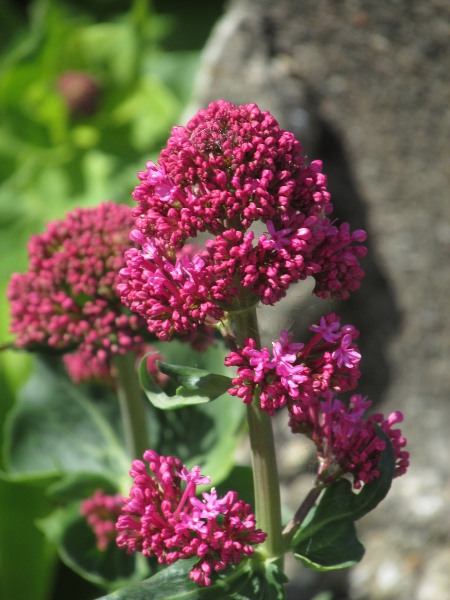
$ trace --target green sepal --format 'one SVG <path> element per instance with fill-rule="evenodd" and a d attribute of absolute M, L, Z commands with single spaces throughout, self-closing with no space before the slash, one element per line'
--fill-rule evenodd
<path fill-rule="evenodd" d="M 147 370 L 147 358 L 150 353 L 141 360 L 139 368 L 139 376 L 141 384 L 150 402 L 156 407 L 162 410 L 171 410 L 191 405 L 206 403 L 216 399 L 225 393 L 232 385 L 231 378 L 193 367 L 175 365 L 160 361 L 156 361 L 161 372 L 169 377 L 167 388 L 174 390 L 174 394 L 168 394 L 157 385 Z"/>
<path fill-rule="evenodd" d="M 245 560 L 235 567 L 229 567 L 224 571 L 212 576 L 211 586 L 200 586 L 189 578 L 189 572 L 199 559 L 198 557 L 187 560 L 180 560 L 152 577 L 136 585 L 127 586 L 97 600 L 244 600 L 281 600 L 285 599 L 284 584 L 287 580 L 273 561 Z"/>
<path fill-rule="evenodd" d="M 395 457 L 391 442 L 386 433 L 376 426 L 377 435 L 386 442 L 385 450 L 381 453 L 378 468 L 381 475 L 364 486 L 359 493 L 353 492 L 351 483 L 345 479 L 341 479 L 326 488 L 322 494 L 317 505 L 311 510 L 303 524 L 293 537 L 292 550 L 295 556 L 304 564 L 310 568 L 317 570 L 327 570 L 344 568 L 352 565 L 360 561 L 364 553 L 364 549 L 357 537 L 354 522 L 375 508 L 386 496 L 390 488 L 395 469 Z"/>
<path fill-rule="evenodd" d="M 65 564 L 84 578 L 109 590 L 116 589 L 132 582 L 136 582 L 149 575 L 151 571 L 148 561 L 140 554 L 129 555 L 112 541 L 105 551 L 100 551 L 96 546 L 95 535 L 87 523 L 86 518 L 80 514 L 80 502 L 69 503 L 66 507 L 55 510 L 50 516 L 37 521 L 38 526 L 56 547 L 61 559 Z"/>

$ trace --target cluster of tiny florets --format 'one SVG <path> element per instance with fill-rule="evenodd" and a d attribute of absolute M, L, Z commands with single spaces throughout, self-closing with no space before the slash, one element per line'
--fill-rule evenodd
<path fill-rule="evenodd" d="M 141 552 L 144 556 L 157 557 L 160 564 L 171 564 L 180 559 L 199 557 L 189 575 L 198 585 L 208 586 L 211 582 L 211 574 L 222 570 L 229 564 L 236 564 L 245 556 L 250 556 L 254 551 L 253 546 L 264 541 L 267 535 L 256 528 L 255 519 L 249 505 L 238 499 L 237 493 L 230 491 L 222 498 L 218 498 L 214 487 L 210 493 L 203 492 L 201 500 L 196 497 L 196 486 L 210 483 L 209 477 L 201 476 L 199 466 L 188 471 L 177 458 L 160 456 L 155 451 L 147 450 L 143 457 L 148 464 L 148 469 L 144 461 L 135 460 L 130 471 L 134 481 L 129 497 L 125 499 L 122 514 L 117 521 L 117 544 L 130 552 Z M 184 490 L 180 487 L 183 480 L 185 484 Z"/>
<path fill-rule="evenodd" d="M 257 349 L 255 340 L 250 338 L 245 340 L 243 348 L 229 354 L 225 361 L 226 366 L 237 366 L 237 377 L 232 380 L 235 387 L 230 388 L 229 393 L 240 398 L 246 403 L 251 403 L 257 387 L 260 394 L 260 407 L 271 416 L 275 410 L 290 402 L 309 402 L 329 390 L 337 392 L 345 392 L 355 388 L 360 374 L 358 367 L 361 356 L 354 341 L 360 335 L 352 325 L 341 326 L 339 319 L 333 312 L 321 319 L 320 324 L 309 327 L 315 334 L 307 344 L 290 342 L 292 337 L 286 330 L 282 332 L 279 340 L 273 342 L 272 355 L 267 348 Z"/>
<path fill-rule="evenodd" d="M 341 326 L 339 319 L 334 313 L 330 313 L 309 328 L 315 334 L 307 344 L 293 343 L 287 331 L 282 332 L 279 340 L 274 342 L 272 354 L 267 348 L 258 349 L 254 339 L 245 340 L 243 348 L 229 354 L 224 364 L 237 367 L 237 377 L 233 379 L 234 386 L 229 393 L 240 398 L 246 403 L 251 403 L 257 392 L 261 409 L 271 415 L 279 408 L 287 405 L 290 417 L 289 424 L 293 433 L 302 433 L 311 438 L 317 446 L 319 465 L 318 481 L 326 486 L 347 472 L 353 475 L 355 489 L 379 476 L 377 469 L 381 452 L 385 447 L 385 442 L 378 437 L 374 425 L 378 423 L 391 440 L 396 458 L 396 476 L 403 475 L 408 465 L 408 453 L 403 450 L 406 442 L 399 431 L 391 426 L 402 421 L 401 412 L 393 413 L 386 421 L 382 415 L 373 415 L 364 421 L 363 413 L 372 403 L 358 395 L 352 395 L 349 406 L 334 397 L 336 392 L 348 392 L 356 387 L 360 374 L 358 367 L 361 356 L 354 341 L 360 333 L 351 325 Z"/>
<path fill-rule="evenodd" d="M 393 447 L 395 462 L 394 478 L 403 475 L 406 471 L 409 464 L 409 453 L 404 450 L 407 441 L 401 434 L 401 430 L 392 428 L 395 424 L 403 422 L 403 414 L 398 411 L 392 413 L 387 419 L 381 414 L 374 414 L 364 418 L 364 413 L 373 403 L 359 395 L 352 395 L 348 404 L 336 399 L 333 392 L 329 391 L 324 394 L 323 398 L 315 398 L 311 403 L 289 403 L 289 424 L 293 433 L 301 433 L 311 438 L 316 445 L 319 464 L 317 480 L 323 485 L 328 485 L 346 473 L 352 474 L 354 488 L 359 489 L 362 485 L 370 482 L 379 476 L 378 468 L 381 452 L 386 448 L 386 442 L 378 436 L 375 425 L 379 426 L 387 435 Z"/>
<path fill-rule="evenodd" d="M 128 313 L 122 305 L 115 289 L 118 282 L 118 273 L 124 264 L 123 253 L 130 247 L 129 230 L 133 222 L 129 207 L 107 202 L 95 208 L 82 209 L 78 208 L 67 214 L 65 219 L 48 223 L 45 233 L 32 236 L 28 245 L 29 263 L 27 273 L 12 275 L 7 294 L 11 305 L 11 330 L 16 336 L 15 346 L 31 349 L 51 349 L 62 352 L 77 350 L 88 356 L 96 357 L 102 364 L 112 354 L 135 349 L 144 342 L 141 334 L 143 322 L 138 315 Z"/>
<path fill-rule="evenodd" d="M 81 503 L 80 512 L 86 519 L 88 524 L 94 532 L 97 548 L 101 551 L 105 551 L 111 542 L 115 540 L 117 536 L 116 525 L 117 518 L 119 517 L 124 501 L 122 494 L 110 495 L 106 494 L 101 490 L 96 490 L 92 496 Z"/>
<path fill-rule="evenodd" d="M 48 223 L 45 233 L 32 236 L 28 245 L 29 265 L 25 273 L 12 275 L 8 289 L 8 297 L 11 307 L 11 332 L 16 335 L 15 346 L 32 350 L 64 352 L 64 361 L 70 375 L 75 382 L 97 379 L 111 383 L 115 380 L 112 356 L 132 351 L 142 356 L 148 349 L 143 338 L 149 338 L 145 319 L 124 306 L 116 289 L 120 279 L 119 271 L 125 267 L 125 252 L 138 252 L 128 237 L 134 223 L 129 206 L 105 202 L 94 208 L 78 208 L 68 213 L 64 219 Z M 211 328 L 200 325 L 195 331 L 188 328 L 179 338 L 190 343 L 195 349 L 204 350 L 213 341 Z M 183 267 L 185 258 L 181 258 L 180 274 Z"/>
<path fill-rule="evenodd" d="M 347 223 L 338 226 L 328 218 L 332 208 L 321 161 L 306 164 L 301 146 L 292 133 L 282 130 L 274 118 L 253 104 L 239 106 L 220 100 L 197 114 L 185 127 L 175 127 L 165 149 L 161 153 L 158 163 L 148 162 L 146 170 L 138 174 L 140 183 L 132 195 L 138 205 L 133 211 L 136 229 L 132 239 L 142 247 L 127 254 L 128 267 L 122 270 L 119 292 L 124 303 L 146 319 L 149 330 L 167 341 L 176 333 L 186 332 L 204 322 L 221 319 L 224 311 L 233 311 L 236 305 L 242 308 L 242 296 L 250 304 L 274 304 L 284 296 L 291 285 L 312 276 L 317 282 L 313 292 L 320 297 L 345 298 L 359 286 L 363 273 L 358 261 L 367 251 L 361 244 L 366 234 L 360 230 L 351 233 Z M 201 232 L 207 232 L 213 237 L 206 243 L 206 250 L 181 264 L 173 253 Z M 258 238 L 251 227 L 257 221 L 262 221 L 266 230 Z"/>

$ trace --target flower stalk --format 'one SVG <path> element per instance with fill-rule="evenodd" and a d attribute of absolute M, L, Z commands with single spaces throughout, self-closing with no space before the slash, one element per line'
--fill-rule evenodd
<path fill-rule="evenodd" d="M 267 537 L 261 548 L 268 558 L 277 557 L 282 561 L 283 551 L 281 532 L 281 507 L 278 472 L 273 431 L 270 416 L 260 409 L 259 392 L 257 391 L 252 403 L 247 405 L 247 414 L 252 461 L 254 484 L 256 521 L 261 529 L 267 533 Z M 256 312 L 256 308 L 252 307 L 245 311 L 230 314 L 238 345 L 242 347 L 245 338 L 252 337 L 260 347 L 260 339 Z"/>
<path fill-rule="evenodd" d="M 118 396 L 127 449 L 131 459 L 141 458 L 149 445 L 146 423 L 145 407 L 135 367 L 135 361 L 136 357 L 134 353 L 130 352 L 125 354 L 120 354 L 114 355 L 114 362 L 117 369 L 118 379 Z"/>

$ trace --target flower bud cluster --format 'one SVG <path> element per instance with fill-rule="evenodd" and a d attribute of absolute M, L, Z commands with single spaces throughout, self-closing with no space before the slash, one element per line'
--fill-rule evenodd
<path fill-rule="evenodd" d="M 11 307 L 11 332 L 16 335 L 15 346 L 32 350 L 52 350 L 66 354 L 63 359 L 74 382 L 97 379 L 111 383 L 115 380 L 111 357 L 131 351 L 141 355 L 152 349 L 145 344 L 144 338 L 149 338 L 143 317 L 129 311 L 122 303 L 116 289 L 119 279 L 119 272 L 125 265 L 124 252 L 130 249 L 129 233 L 134 223 L 129 206 L 105 202 L 94 208 L 78 208 L 67 214 L 65 219 L 48 223 L 45 233 L 32 236 L 28 245 L 29 263 L 27 272 L 13 274 L 8 287 L 8 297 Z M 202 326 L 179 339 L 189 342 L 195 349 L 205 350 L 212 341 L 212 329 Z M 179 253 L 181 262 L 188 259 L 184 250 Z"/>
<path fill-rule="evenodd" d="M 45 233 L 32 236 L 28 244 L 29 264 L 27 272 L 13 274 L 9 284 L 8 296 L 11 306 L 11 330 L 16 336 L 16 346 L 32 350 L 49 348 L 63 352 L 76 349 L 104 363 L 108 355 L 134 349 L 142 345 L 142 319 L 136 315 L 127 313 L 122 306 L 115 290 L 118 278 L 118 272 L 123 266 L 123 254 L 130 245 L 128 237 L 133 220 L 128 206 L 105 202 L 97 207 L 85 209 L 78 208 L 67 214 L 65 219 L 48 223 Z"/>
<path fill-rule="evenodd" d="M 337 399 L 332 391 L 328 391 L 323 394 L 323 398 L 318 397 L 309 402 L 291 402 L 289 406 L 289 424 L 293 433 L 301 433 L 312 439 L 316 446 L 319 465 L 317 480 L 321 485 L 328 485 L 346 473 L 352 474 L 354 489 L 359 489 L 361 485 L 370 482 L 379 476 L 378 468 L 381 452 L 386 448 L 386 442 L 379 437 L 375 426 L 378 425 L 387 435 L 392 445 L 395 459 L 395 467 L 394 478 L 405 474 L 409 464 L 409 453 L 404 450 L 407 441 L 401 434 L 401 430 L 392 428 L 392 426 L 403 421 L 403 414 L 399 411 L 393 412 L 387 419 L 381 414 L 377 413 L 365 418 L 364 413 L 373 403 L 359 395 L 352 395 L 348 405 Z"/>
<path fill-rule="evenodd" d="M 318 482 L 327 485 L 346 473 L 353 474 L 355 489 L 379 476 L 378 465 L 381 451 L 385 449 L 385 442 L 379 438 L 374 425 L 378 424 L 388 436 L 393 446 L 396 460 L 396 477 L 406 472 L 409 454 L 403 450 L 406 443 L 399 430 L 393 430 L 391 426 L 404 420 L 400 412 L 392 413 L 386 421 L 381 414 L 372 415 L 366 420 L 362 417 L 364 412 L 372 403 L 358 395 L 352 395 L 349 406 L 335 398 L 335 392 L 345 392 L 355 389 L 360 375 L 358 367 L 361 356 L 354 341 L 360 333 L 351 325 L 340 326 L 339 318 L 333 313 L 329 313 L 309 328 L 315 334 L 307 344 L 291 342 L 291 337 L 286 330 L 281 333 L 280 340 L 274 342 L 272 356 L 267 348 L 258 349 L 254 339 L 245 340 L 243 348 L 231 353 L 225 360 L 226 366 L 237 366 L 237 377 L 233 379 L 234 386 L 229 393 L 240 398 L 246 403 L 251 403 L 257 392 L 261 409 L 271 415 L 279 408 L 288 405 L 289 424 L 293 433 L 303 433 L 316 443 L 319 462 Z"/>
<path fill-rule="evenodd" d="M 118 289 L 123 302 L 147 321 L 148 329 L 164 340 L 170 340 L 175 333 L 187 333 L 210 319 L 220 319 L 225 311 L 231 312 L 242 305 L 243 296 L 247 304 L 274 304 L 284 296 L 289 286 L 310 276 L 316 280 L 314 293 L 321 297 L 345 298 L 359 286 L 363 273 L 358 261 L 367 251 L 360 243 L 365 240 L 365 232 L 359 230 L 351 233 L 348 224 L 336 225 L 328 217 L 332 209 L 321 162 L 315 160 L 307 166 L 300 144 L 292 134 L 281 129 L 274 118 L 253 104 L 239 106 L 220 100 L 197 114 L 185 127 L 175 127 L 165 149 L 161 153 L 158 163 L 148 162 L 146 170 L 138 174 L 141 183 L 132 194 L 138 205 L 133 211 L 137 230 L 132 237 L 142 248 L 130 250 L 126 255 L 128 267 L 121 271 L 122 281 Z M 212 236 L 206 244 L 206 251 L 181 263 L 173 253 L 200 232 L 207 232 Z M 267 230 L 258 237 L 252 228 L 259 220 Z"/>
<path fill-rule="evenodd" d="M 245 340 L 243 348 L 229 354 L 225 361 L 226 366 L 237 366 L 237 377 L 233 379 L 234 387 L 229 390 L 230 395 L 239 397 L 246 403 L 251 403 L 257 387 L 260 394 L 260 408 L 271 415 L 279 408 L 291 402 L 310 402 L 328 391 L 345 392 L 355 388 L 360 374 L 358 367 L 361 356 L 354 341 L 360 333 L 351 325 L 341 327 L 339 319 L 334 313 L 330 313 L 322 318 L 319 325 L 314 325 L 309 328 L 316 333 L 307 344 L 290 342 L 292 337 L 287 331 L 281 331 L 280 340 L 273 342 L 273 356 L 267 348 L 257 349 L 255 340 L 250 338 Z"/>
<path fill-rule="evenodd" d="M 179 559 L 199 557 L 189 575 L 198 585 L 208 586 L 211 582 L 211 574 L 223 569 L 229 564 L 236 564 L 245 556 L 250 556 L 254 551 L 253 546 L 264 541 L 267 535 L 256 528 L 254 516 L 249 505 L 238 499 L 236 492 L 231 491 L 219 499 L 214 488 L 208 493 L 203 491 L 201 500 L 196 497 L 196 486 L 210 483 L 209 477 L 201 476 L 199 467 L 193 467 L 189 472 L 177 458 L 160 456 L 152 450 L 147 450 L 143 457 L 149 466 L 150 474 L 144 462 L 135 460 L 129 473 L 135 480 L 129 497 L 125 499 L 122 514 L 117 521 L 117 544 L 129 553 L 139 551 L 145 556 L 156 557 L 161 564 L 171 564 Z M 186 484 L 184 490 L 180 489 L 182 480 Z"/>

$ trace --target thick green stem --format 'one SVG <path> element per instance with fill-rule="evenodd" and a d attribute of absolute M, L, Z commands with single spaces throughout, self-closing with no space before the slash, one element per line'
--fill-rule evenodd
<path fill-rule="evenodd" d="M 255 514 L 258 527 L 267 533 L 267 538 L 261 548 L 268 558 L 279 557 L 282 562 L 283 550 L 281 531 L 281 508 L 279 482 L 274 439 L 271 420 L 270 416 L 260 409 L 259 395 L 255 395 L 252 403 L 247 406 L 247 412 L 252 459 L 255 497 Z M 238 345 L 242 347 L 244 338 L 252 337 L 260 348 L 260 339 L 255 307 L 245 311 L 230 314 L 235 331 Z"/>
<path fill-rule="evenodd" d="M 131 459 L 142 458 L 143 453 L 147 450 L 149 441 L 147 435 L 145 407 L 144 401 L 141 390 L 135 365 L 136 358 L 134 353 L 128 353 L 124 355 L 115 355 L 114 360 L 118 375 L 118 395 L 127 448 L 129 454 Z"/>

